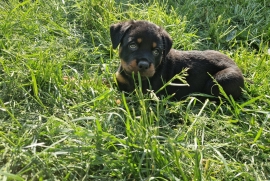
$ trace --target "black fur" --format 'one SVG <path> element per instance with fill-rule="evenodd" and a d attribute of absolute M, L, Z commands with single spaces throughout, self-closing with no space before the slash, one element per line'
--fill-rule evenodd
<path fill-rule="evenodd" d="M 218 96 L 220 95 L 218 86 L 213 82 L 213 78 L 220 84 L 227 95 L 231 95 L 235 99 L 240 97 L 244 83 L 244 79 L 240 70 L 234 62 L 234 61 L 225 55 L 219 52 L 210 50 L 204 51 L 179 51 L 171 48 L 172 46 L 172 41 L 168 33 L 160 27 L 152 23 L 145 21 L 128 21 L 111 25 L 110 30 L 113 48 L 117 48 L 120 43 L 119 54 L 121 63 L 117 72 L 116 76 L 119 88 L 124 91 L 129 92 L 135 90 L 133 75 L 136 79 L 138 73 L 140 73 L 142 81 L 142 89 L 145 93 L 147 89 L 151 89 L 155 91 L 159 90 L 163 85 L 177 74 L 181 72 L 184 68 L 188 68 L 188 76 L 185 78 L 189 85 L 184 87 L 168 85 L 165 90 L 158 93 L 160 94 L 171 94 L 175 93 L 175 98 L 179 100 L 191 93 L 203 93 Z M 176 80 L 172 83 L 183 83 L 178 80 Z"/>

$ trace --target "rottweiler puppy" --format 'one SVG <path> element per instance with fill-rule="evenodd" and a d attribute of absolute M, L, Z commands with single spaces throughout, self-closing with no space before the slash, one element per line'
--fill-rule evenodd
<path fill-rule="evenodd" d="M 220 96 L 219 88 L 216 84 L 216 82 L 221 86 L 227 95 L 231 95 L 235 99 L 240 97 L 244 83 L 244 79 L 240 70 L 232 59 L 217 51 L 210 50 L 204 51 L 179 51 L 171 48 L 172 46 L 172 40 L 167 32 L 162 28 L 148 21 L 132 21 L 121 22 L 110 26 L 110 32 L 113 49 L 116 49 L 120 43 L 119 51 L 119 55 L 121 62 L 118 70 L 116 74 L 117 83 L 121 91 L 132 92 L 135 88 L 135 82 L 138 81 L 138 75 L 140 76 L 143 92 L 147 92 L 148 89 L 155 91 L 159 90 L 164 84 L 173 78 L 176 74 L 180 73 L 183 69 L 188 68 L 186 80 L 189 86 L 174 86 L 177 84 L 182 84 L 181 80 L 176 79 L 162 91 L 158 92 L 158 96 L 165 94 L 171 95 L 175 93 L 174 97 L 178 100 L 182 99 L 192 93 L 202 93 L 216 96 Z"/>

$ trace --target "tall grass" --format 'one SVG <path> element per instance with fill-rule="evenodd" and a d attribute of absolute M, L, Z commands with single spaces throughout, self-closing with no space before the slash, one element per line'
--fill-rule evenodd
<path fill-rule="evenodd" d="M 270 36 L 270 4 L 265 0 L 213 1 L 201 1 L 187 0 L 183 1 L 163 0 L 144 1 L 82 0 L 35 0 L 6 0 L 0 2 L 0 154 L 0 179 L 5 180 L 217 180 L 270 180 L 270 126 L 269 122 L 270 114 L 270 70 L 268 53 Z M 126 95 L 118 91 L 114 86 L 114 75 L 119 63 L 117 50 L 112 50 L 109 34 L 109 24 L 129 19 L 142 19 L 151 21 L 165 28 L 174 39 L 174 48 L 185 50 L 198 49 L 215 49 L 227 54 L 238 64 L 247 80 L 242 98 L 236 101 L 228 97 L 218 103 L 209 101 L 202 102 L 191 96 L 182 101 L 172 102 L 167 95 L 158 99 L 152 91 L 144 96 L 138 87 L 133 95 Z"/>

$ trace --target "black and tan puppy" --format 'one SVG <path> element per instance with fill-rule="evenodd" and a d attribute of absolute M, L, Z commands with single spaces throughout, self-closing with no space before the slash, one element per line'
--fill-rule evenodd
<path fill-rule="evenodd" d="M 166 82 L 170 80 L 177 74 L 181 72 L 184 68 L 188 68 L 186 80 L 189 86 L 182 87 L 169 85 L 161 92 L 158 94 L 171 94 L 175 93 L 175 98 L 179 100 L 191 93 L 203 93 L 218 96 L 220 95 L 218 86 L 213 82 L 213 78 L 222 86 L 227 95 L 231 95 L 236 100 L 241 94 L 241 90 L 244 86 L 244 80 L 241 71 L 233 61 L 227 56 L 216 51 L 179 51 L 171 48 L 172 46 L 172 40 L 166 31 L 160 27 L 152 23 L 145 21 L 134 21 L 132 20 L 111 25 L 110 30 L 112 44 L 114 49 L 120 44 L 119 53 L 121 63 L 116 75 L 117 82 L 120 89 L 127 92 L 131 92 L 135 89 L 134 78 L 138 77 L 138 72 L 141 77 L 142 83 L 142 89 L 145 93 L 148 88 L 157 92 L 164 84 Z M 173 83 L 181 84 L 180 80 L 175 80 Z M 133 72 L 135 76 L 132 76 Z"/>

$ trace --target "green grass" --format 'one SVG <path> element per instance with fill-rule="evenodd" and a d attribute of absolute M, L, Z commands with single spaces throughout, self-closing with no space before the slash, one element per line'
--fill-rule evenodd
<path fill-rule="evenodd" d="M 143 1 L 83 0 L 25 0 L 20 2 L 16 0 L 5 0 L 0 2 L 0 180 L 7 180 L 220 180 L 270 180 L 270 174 L 270 62 L 268 51 L 270 40 L 270 3 L 265 0 L 239 0 L 235 1 L 201 0 L 166 1 L 160 0 Z M 198 49 L 213 49 L 221 51 L 234 59 L 241 69 L 247 81 L 242 98 L 237 101 L 227 98 L 218 104 L 210 101 L 201 102 L 192 96 L 183 101 L 173 102 L 169 100 L 169 96 L 159 99 L 152 93 L 143 96 L 139 89 L 132 95 L 126 96 L 113 87 L 114 81 L 113 76 L 119 63 L 117 50 L 112 50 L 109 34 L 109 24 L 129 19 L 142 19 L 151 21 L 165 28 L 174 39 L 174 48 L 185 50 Z"/>

